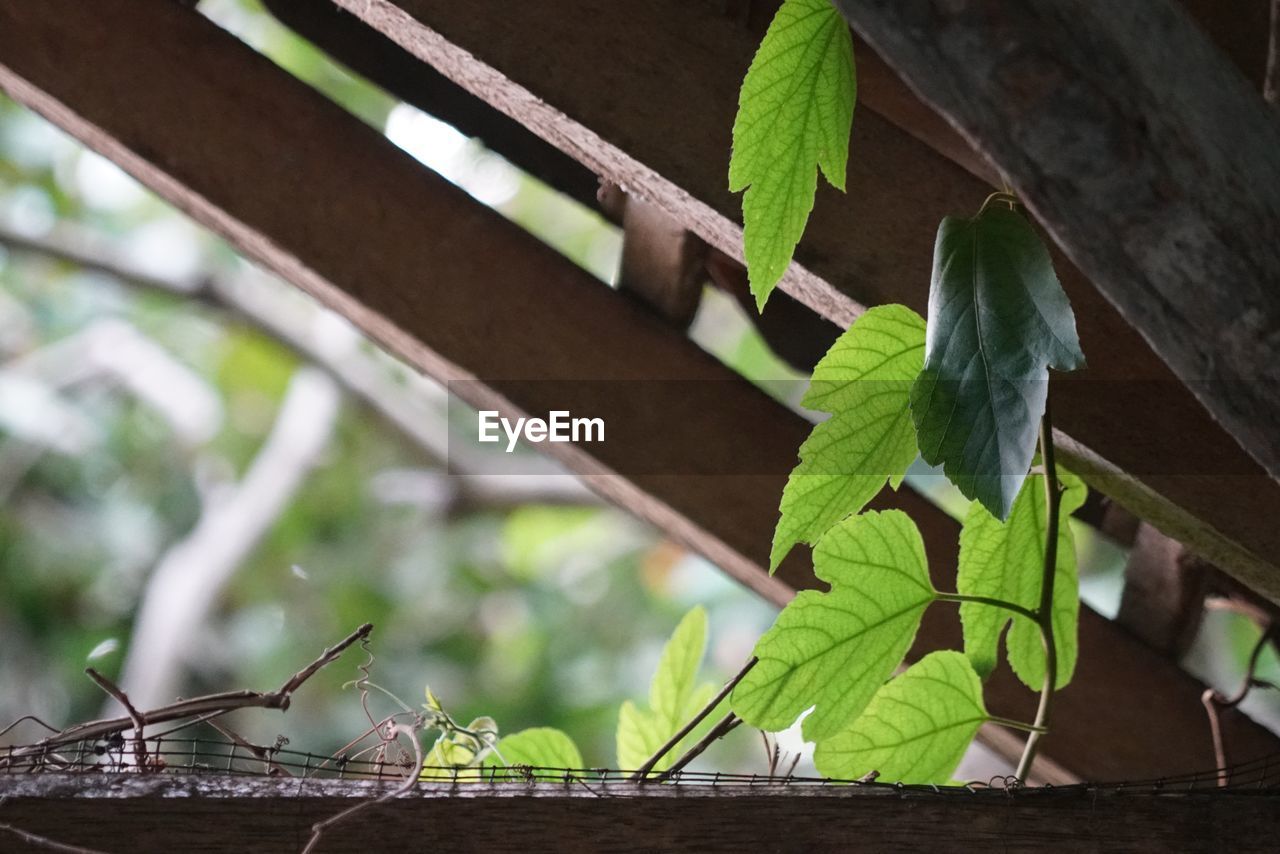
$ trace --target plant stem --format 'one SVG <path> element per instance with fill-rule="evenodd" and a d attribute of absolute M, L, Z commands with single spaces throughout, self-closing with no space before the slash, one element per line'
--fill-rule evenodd
<path fill-rule="evenodd" d="M 1045 408 L 1040 427 L 1040 443 L 1044 478 L 1047 515 L 1041 594 L 1036 614 L 1045 648 L 1045 675 L 1034 725 L 1038 729 L 1030 734 L 1016 772 L 1017 779 L 1025 783 L 1035 759 L 1040 740 L 1049 727 L 1052 698 L 1057 683 L 1057 655 L 1053 621 L 1053 602 L 1058 548 L 1061 494 L 1057 479 L 1049 398 L 1046 394 Z"/>
<path fill-rule="evenodd" d="M 1012 602 L 995 598 L 980 596 L 975 596 L 957 593 L 937 593 L 935 601 L 940 601 L 960 603 L 976 603 L 1008 610 L 1039 624 L 1039 618 L 1036 612 Z"/>
<path fill-rule="evenodd" d="M 758 662 L 758 658 L 752 657 L 736 675 L 686 724 L 651 756 L 630 778 L 630 782 L 639 782 L 644 780 L 658 762 L 682 740 L 723 701 L 736 686 Z"/>
<path fill-rule="evenodd" d="M 1033 724 L 1029 724 L 1025 722 L 993 716 L 989 716 L 986 721 L 1005 727 L 1031 733 L 1038 733 L 1043 734 L 1044 729 Z"/>
<path fill-rule="evenodd" d="M 701 740 L 682 755 L 670 768 L 659 775 L 656 779 L 660 783 L 666 780 L 684 768 L 702 753 L 713 743 L 734 729 L 742 723 L 742 719 L 731 712 L 713 726 Z"/>

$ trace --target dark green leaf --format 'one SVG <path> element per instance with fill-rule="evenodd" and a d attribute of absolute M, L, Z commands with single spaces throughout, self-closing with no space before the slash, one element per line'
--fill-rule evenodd
<path fill-rule="evenodd" d="M 1069 371 L 1084 366 L 1072 311 L 1057 279 L 1046 247 L 1023 215 L 991 204 L 971 220 L 947 216 L 940 225 L 935 251 L 924 368 L 912 391 L 912 410 L 922 457 L 929 463 L 943 465 L 946 474 L 965 496 L 977 500 L 998 518 L 1006 518 L 1028 470 L 1037 439 L 1038 423 L 1044 411 L 1049 367 Z"/>

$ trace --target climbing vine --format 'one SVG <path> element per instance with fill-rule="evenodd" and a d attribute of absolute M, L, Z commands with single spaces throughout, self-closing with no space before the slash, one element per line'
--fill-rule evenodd
<path fill-rule="evenodd" d="M 1053 695 L 1072 678 L 1077 656 L 1078 575 L 1071 531 L 1062 519 L 1084 503 L 1085 485 L 1056 462 L 1048 394 L 1048 371 L 1084 368 L 1074 317 L 1045 245 L 1007 188 L 979 202 L 972 217 L 947 216 L 940 224 L 935 247 L 927 321 L 905 306 L 870 308 L 843 333 L 815 368 L 803 405 L 826 416 L 803 443 L 783 493 L 770 556 L 771 573 L 799 543 L 811 546 L 815 573 L 830 589 L 802 591 L 783 609 L 737 677 L 720 692 L 698 680 L 708 626 L 702 608 L 687 613 L 664 649 L 645 708 L 627 701 L 620 711 L 616 748 L 619 766 L 636 769 L 636 779 L 664 779 L 717 737 L 743 722 L 770 733 L 787 729 L 800 718 L 820 773 L 836 778 L 947 784 L 979 727 L 991 723 L 1028 734 L 1017 777 L 1025 780 L 1050 724 Z M 734 128 L 728 184 L 743 195 L 744 247 L 751 289 L 761 310 L 787 268 L 813 206 L 818 173 L 843 190 L 856 93 L 852 38 L 830 0 L 784 0 L 745 77 Z M 961 530 L 955 590 L 938 590 L 931 579 L 924 542 L 915 522 L 902 510 L 866 511 L 867 504 L 886 486 L 897 490 L 917 457 L 938 467 L 970 502 Z M 488 718 L 458 728 L 429 694 L 425 715 L 442 732 L 424 764 L 448 769 L 577 766 L 582 759 L 566 734 L 545 728 L 501 738 Z M 1004 656 L 1018 679 L 1041 699 L 1033 722 L 994 716 L 984 705 L 983 682 L 998 664 L 1003 638 Z M 934 651 L 900 670 L 927 608 L 958 606 L 964 649 Z M 729 713 L 709 728 L 702 723 L 727 701 Z"/>
<path fill-rule="evenodd" d="M 938 227 L 927 322 L 903 305 L 872 307 L 841 336 L 815 369 L 803 405 L 829 416 L 814 428 L 784 489 L 770 557 L 771 571 L 801 542 L 812 546 L 815 573 L 831 590 L 801 592 L 754 648 L 756 663 L 731 694 L 732 712 L 764 731 L 784 730 L 804 712 L 803 736 L 816 743 L 815 762 L 822 773 L 847 780 L 875 772 L 888 779 L 917 783 L 947 783 L 979 726 L 989 722 L 1029 733 L 1017 774 L 1025 780 L 1049 723 L 1053 693 L 1070 681 L 1077 657 L 1078 578 L 1071 532 L 1061 518 L 1084 502 L 1084 485 L 1056 464 L 1047 392 L 1048 369 L 1075 370 L 1084 366 L 1072 312 L 1041 239 L 1008 189 L 988 196 L 972 217 L 946 217 Z M 753 291 L 761 308 L 782 276 L 812 208 L 818 170 L 842 190 L 855 97 L 853 50 L 848 27 L 828 0 L 785 0 L 744 79 L 733 137 L 729 187 L 743 190 L 744 247 Z M 941 469 L 971 504 L 961 530 L 956 591 L 938 591 L 930 580 L 923 542 L 915 523 L 902 511 L 865 512 L 866 505 L 887 485 L 896 490 L 917 456 Z M 1003 635 L 1005 656 L 1018 679 L 1042 697 L 1034 722 L 993 717 L 983 703 L 982 682 L 995 668 Z M 896 676 L 928 607 L 958 603 L 965 649 L 930 653 Z"/>

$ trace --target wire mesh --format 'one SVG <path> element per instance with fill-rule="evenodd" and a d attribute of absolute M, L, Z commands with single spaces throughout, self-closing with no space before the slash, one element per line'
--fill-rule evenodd
<path fill-rule="evenodd" d="M 330 755 L 290 749 L 283 738 L 268 747 L 241 740 L 197 737 L 173 732 L 144 739 L 141 752 L 135 739 L 118 733 L 102 739 L 52 746 L 37 743 L 0 748 L 0 775 L 59 773 L 94 774 L 133 773 L 211 774 L 290 778 L 405 781 L 414 771 L 417 759 L 395 741 L 378 741 Z M 1021 787 L 1011 777 L 954 786 L 913 785 L 794 775 L 788 776 L 684 770 L 671 774 L 662 784 L 693 786 L 800 787 L 852 785 L 909 792 L 976 793 L 985 791 L 1036 792 L 1125 791 L 1139 793 L 1190 791 L 1235 793 L 1280 791 L 1280 753 L 1217 769 L 1148 779 L 1051 787 Z M 518 766 L 502 767 L 422 767 L 417 773 L 423 782 L 514 784 L 553 783 L 593 785 L 630 783 L 634 772 L 608 768 L 559 768 Z"/>

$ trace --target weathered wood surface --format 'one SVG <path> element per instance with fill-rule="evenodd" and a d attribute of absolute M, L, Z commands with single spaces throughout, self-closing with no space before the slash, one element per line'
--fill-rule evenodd
<path fill-rule="evenodd" d="M 783 481 L 809 425 L 724 368 L 645 309 L 614 293 L 513 225 L 436 176 L 373 131 L 197 15 L 167 0 L 100 0 L 88 9 L 76 0 L 0 0 L 0 88 L 77 136 L 259 262 L 343 313 L 388 349 L 434 377 L 452 381 L 469 402 L 516 413 L 567 407 L 631 429 L 603 445 L 547 445 L 601 493 L 668 532 L 777 604 L 816 582 L 806 561 L 798 553 L 773 580 L 763 572 Z M 1059 698 L 1057 727 L 1042 751 L 1065 777 L 1110 780 L 1197 770 L 1214 764 L 1199 698 L 1203 686 L 1086 607 L 1081 622 L 1081 672 Z M 905 489 L 876 503 L 904 508 L 920 525 L 938 585 L 953 585 L 959 527 L 920 497 Z M 1277 751 L 1277 739 L 1234 711 L 1225 717 L 1233 758 L 1246 759 Z M 986 697 L 995 714 L 1026 717 L 1034 698 L 1005 670 L 990 682 Z M 957 611 L 939 606 L 925 621 L 917 651 L 959 643 Z M 993 730 L 1008 754 L 1017 751 L 1016 738 Z M 747 474 L 704 473 L 740 467 L 745 459 L 755 467 Z M 667 379 L 701 382 L 691 392 Z"/>
<path fill-rule="evenodd" d="M 711 851 L 970 851 L 1205 852 L 1270 850 L 1280 829 L 1280 793 L 1131 793 L 1111 791 L 934 792 L 880 786 L 676 785 L 576 783 L 423 785 L 406 796 L 371 807 L 324 832 L 318 851 Z M 40 775 L 26 778 L 0 778 L 0 821 L 53 840 L 111 852 L 298 851 L 310 836 L 310 825 L 364 799 L 393 790 L 396 784 L 168 776 L 95 778 Z M 21 844 L 0 830 L 0 848 L 7 851 L 39 851 Z"/>
<path fill-rule="evenodd" d="M 423 109 L 466 135 L 482 139 L 487 147 L 515 163 L 528 173 L 585 205 L 594 205 L 598 182 L 594 173 L 511 118 L 490 107 L 428 65 L 398 49 L 381 34 L 327 2 L 312 0 L 264 0 L 264 6 L 288 27 L 326 51 L 351 70 L 378 85 L 394 97 Z"/>
<path fill-rule="evenodd" d="M 838 0 L 837 5 L 853 25 L 926 100 L 952 121 L 975 147 L 995 162 L 1063 248 L 1217 418 L 1274 477 L 1280 473 L 1280 237 L 1280 117 L 1264 103 L 1258 91 L 1216 48 L 1184 9 L 1170 0 L 1134 0 L 1118 5 L 1052 0 L 978 0 L 904 3 L 893 0 Z"/>
<path fill-rule="evenodd" d="M 607 178 L 665 208 L 709 244 L 740 259 L 739 200 L 727 191 L 726 170 L 738 88 L 759 35 L 729 16 L 717 0 L 651 0 L 622 4 L 601 0 L 578 0 L 517 4 L 489 0 L 452 4 L 420 0 L 335 0 L 345 8 L 457 82 Z M 1280 602 L 1280 525 L 1280 484 L 1273 481 L 1212 418 L 1102 295 L 1059 253 L 1056 263 L 1077 314 L 1090 369 L 1080 376 L 1054 379 L 1059 427 L 1077 441 L 1062 443 L 1064 463 L 1142 517 Z M 976 210 L 990 186 L 876 112 L 878 104 L 898 121 L 925 121 L 918 135 L 937 142 L 946 133 L 882 71 L 859 81 L 860 110 L 855 117 L 846 196 L 824 187 L 783 288 L 838 325 L 846 325 L 864 306 L 896 301 L 925 310 L 934 236 L 943 215 Z"/>

